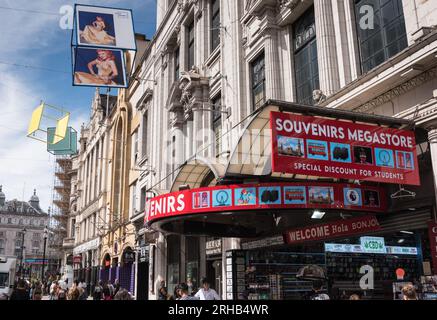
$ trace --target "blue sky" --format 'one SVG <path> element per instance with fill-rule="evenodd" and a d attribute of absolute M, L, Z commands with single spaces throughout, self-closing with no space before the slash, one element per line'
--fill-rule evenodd
<path fill-rule="evenodd" d="M 71 82 L 71 56 L 70 52 L 71 30 L 64 30 L 58 25 L 62 16 L 59 11 L 63 5 L 74 5 L 75 1 L 61 0 L 0 0 L 0 19 L 1 23 L 0 38 L 0 137 L 1 141 L 0 156 L 0 183 L 8 199 L 22 199 L 29 200 L 34 188 L 38 191 L 42 207 L 46 210 L 51 204 L 51 189 L 53 182 L 53 156 L 47 153 L 45 144 L 26 137 L 27 126 L 33 109 L 43 100 L 48 104 L 63 107 L 72 113 L 72 123 L 76 130 L 80 131 L 80 125 L 88 120 L 91 101 L 95 88 L 72 87 Z M 156 0 L 82 0 L 77 3 L 133 9 L 136 32 L 145 34 L 150 40 L 153 36 L 156 25 Z M 54 72 L 27 67 L 14 66 L 10 64 L 38 67 L 60 71 Z"/>

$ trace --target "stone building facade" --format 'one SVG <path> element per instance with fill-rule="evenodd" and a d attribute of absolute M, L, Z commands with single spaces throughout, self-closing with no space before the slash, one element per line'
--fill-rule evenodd
<path fill-rule="evenodd" d="M 49 215 L 39 207 L 39 199 L 35 191 L 28 202 L 17 200 L 7 200 L 2 186 L 0 186 L 0 256 L 17 258 L 17 271 L 21 270 L 23 275 L 29 278 L 40 279 L 42 265 L 44 246 L 44 232 L 49 223 Z M 56 271 L 57 263 L 56 255 L 49 248 L 47 241 L 46 254 L 45 271 Z"/>
<path fill-rule="evenodd" d="M 139 212 L 131 212 L 136 221 L 141 221 L 147 199 L 186 187 L 193 188 L 214 185 L 235 149 L 249 116 L 270 99 L 411 119 L 430 132 L 429 146 L 432 156 L 432 173 L 437 172 L 434 132 L 436 120 L 434 109 L 436 94 L 437 32 L 435 28 L 437 4 L 430 0 L 419 1 L 403 0 L 374 1 L 369 9 L 369 1 L 341 0 L 257 0 L 235 1 L 213 0 L 160 0 L 158 4 L 156 33 L 137 68 L 133 70 L 135 79 L 121 97 L 127 97 L 134 114 L 130 132 L 131 150 L 131 162 L 141 169 L 129 183 L 130 204 Z M 215 286 L 225 298 L 226 289 L 225 251 L 241 248 L 241 239 L 229 238 L 192 237 L 188 234 L 163 234 L 141 228 L 139 223 L 136 236 L 146 240 L 148 254 L 148 298 L 155 299 L 160 281 L 165 280 L 170 290 L 179 282 L 187 281 L 199 284 L 200 278 L 209 274 L 216 281 Z M 220 247 L 220 255 L 211 256 L 206 250 L 214 246 Z M 187 173 L 198 178 L 192 180 L 181 176 Z M 435 199 L 430 204 L 435 207 Z"/>

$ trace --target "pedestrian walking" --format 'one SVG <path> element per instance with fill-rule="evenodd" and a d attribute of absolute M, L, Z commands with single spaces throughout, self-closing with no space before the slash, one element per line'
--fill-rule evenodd
<path fill-rule="evenodd" d="M 84 292 L 83 293 L 87 299 L 88 296 L 87 289 L 87 284 L 83 279 L 80 283 L 80 287 L 82 288 Z"/>
<path fill-rule="evenodd" d="M 113 298 L 115 294 L 114 292 L 115 290 L 113 284 L 110 282 L 108 282 L 107 285 L 109 289 L 112 299 Z"/>
<path fill-rule="evenodd" d="M 58 287 L 57 300 L 67 300 L 67 292 L 60 287 Z"/>
<path fill-rule="evenodd" d="M 80 292 L 79 287 L 75 287 L 74 285 L 69 291 L 67 296 L 68 300 L 79 300 L 80 296 Z"/>
<path fill-rule="evenodd" d="M 187 284 L 186 283 L 182 283 L 179 288 L 180 292 L 180 296 L 181 296 L 179 300 L 199 300 L 199 299 L 189 295 L 189 288 Z"/>
<path fill-rule="evenodd" d="M 312 291 L 308 293 L 305 297 L 306 300 L 330 300 L 329 294 L 323 293 L 323 281 L 321 280 L 314 280 L 313 283 Z"/>
<path fill-rule="evenodd" d="M 118 292 L 121 289 L 120 284 L 118 279 L 115 280 L 114 290 L 113 297 L 115 297 L 115 296 Z"/>
<path fill-rule="evenodd" d="M 41 283 L 40 285 L 39 281 L 35 283 L 32 295 L 32 300 L 42 300 L 43 293 L 43 289 Z"/>
<path fill-rule="evenodd" d="M 26 284 L 24 280 L 19 280 L 16 288 L 14 289 L 12 294 L 11 295 L 10 300 L 18 300 L 23 301 L 30 300 L 29 294 L 27 290 L 26 289 Z"/>
<path fill-rule="evenodd" d="M 103 292 L 103 285 L 102 281 L 99 281 L 95 287 L 94 289 L 93 296 L 93 300 L 102 300 Z"/>
<path fill-rule="evenodd" d="M 103 286 L 103 300 L 110 301 L 108 300 L 112 300 L 112 293 L 107 283 Z"/>
<path fill-rule="evenodd" d="M 195 297 L 201 300 L 221 300 L 220 297 L 215 290 L 210 288 L 210 284 L 206 278 L 203 278 L 202 281 L 202 287 L 195 295 Z"/>
<path fill-rule="evenodd" d="M 133 300 L 132 297 L 129 292 L 125 289 L 120 289 L 116 295 L 115 294 L 114 300 Z"/>
<path fill-rule="evenodd" d="M 158 300 L 168 300 L 168 290 L 166 286 L 165 285 L 165 281 L 161 281 L 161 286 L 159 290 Z"/>
<path fill-rule="evenodd" d="M 53 281 L 50 287 L 50 300 L 56 300 L 57 296 L 58 286 L 57 281 Z"/>

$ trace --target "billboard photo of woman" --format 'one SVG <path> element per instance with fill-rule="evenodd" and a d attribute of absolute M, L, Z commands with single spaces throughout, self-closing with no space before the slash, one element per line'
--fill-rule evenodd
<path fill-rule="evenodd" d="M 80 12 L 79 15 L 79 34 L 80 42 L 84 44 L 101 45 L 112 46 L 116 46 L 116 40 L 114 26 L 114 20 L 112 15 L 106 14 L 99 14 L 87 12 Z"/>
<path fill-rule="evenodd" d="M 77 85 L 96 86 L 117 87 L 125 87 L 126 83 L 124 75 L 124 67 L 122 53 L 122 51 L 101 49 L 91 49 L 79 48 L 76 53 L 76 60 L 74 76 L 74 84 Z"/>

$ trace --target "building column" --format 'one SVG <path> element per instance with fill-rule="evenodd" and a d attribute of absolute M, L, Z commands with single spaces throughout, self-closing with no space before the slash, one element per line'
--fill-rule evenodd
<path fill-rule="evenodd" d="M 437 200 L 437 129 L 433 129 L 428 132 L 428 138 L 430 145 L 430 150 L 432 162 L 432 172 L 434 180 L 434 192 L 436 196 L 435 200 L 436 198 Z M 435 204 L 436 206 L 437 208 L 437 204 Z"/>
<path fill-rule="evenodd" d="M 282 97 L 281 78 L 282 73 L 280 69 L 279 52 L 278 30 L 279 29 L 273 26 L 269 26 L 265 31 L 264 37 L 265 41 L 265 59 L 266 63 L 265 66 L 266 88 L 266 100 L 272 99 L 281 100 Z"/>
<path fill-rule="evenodd" d="M 180 283 L 184 282 L 185 284 L 187 280 L 186 277 L 186 249 L 186 237 L 184 236 L 179 236 L 180 238 L 180 254 L 179 259 Z"/>
<path fill-rule="evenodd" d="M 199 242 L 200 251 L 200 255 L 199 264 L 200 262 L 199 269 L 199 281 L 204 277 L 206 277 L 206 237 L 200 237 Z M 199 283 L 199 287 L 201 285 L 200 281 Z"/>
<path fill-rule="evenodd" d="M 135 296 L 135 300 L 138 300 L 137 292 L 138 288 L 138 269 L 140 250 L 138 247 L 135 252 L 135 260 L 134 264 L 135 266 L 133 276 L 133 280 L 132 284 L 133 290 L 133 295 Z"/>
<path fill-rule="evenodd" d="M 351 81 L 356 80 L 361 73 L 361 64 L 360 55 L 357 36 L 357 32 L 355 10 L 355 3 L 352 1 L 346 1 L 338 3 L 344 7 L 345 30 L 346 40 L 346 50 L 348 50 L 348 55 L 350 62 L 349 69 L 350 67 L 350 73 Z"/>
<path fill-rule="evenodd" d="M 339 79 L 339 83 L 340 87 L 343 87 L 357 77 L 357 71 L 354 67 L 355 60 L 353 55 L 353 51 L 356 47 L 355 31 L 353 27 L 355 25 L 354 21 L 350 20 L 353 15 L 351 11 L 355 7 L 350 6 L 350 2 L 342 0 L 332 0 L 332 14 L 334 18 L 334 27 L 335 33 L 338 63 Z"/>
<path fill-rule="evenodd" d="M 406 13 L 410 13 L 407 19 L 405 19 L 405 24 L 406 32 L 408 43 L 409 46 L 413 45 L 415 41 L 412 35 L 413 34 L 417 31 L 419 30 L 422 25 L 423 21 L 420 21 L 419 14 L 418 6 L 421 2 L 424 3 L 425 1 L 406 0 L 402 0 L 402 5 L 404 14 Z"/>
<path fill-rule="evenodd" d="M 149 279 L 154 283 L 152 284 L 154 291 L 154 295 L 149 292 L 149 300 L 155 300 L 157 299 L 161 281 L 165 281 L 167 285 L 167 280 L 166 278 L 167 274 L 166 243 L 165 236 L 160 233 L 156 242 L 155 252 L 155 256 L 151 255 L 149 259 L 154 259 L 153 264 L 148 264 L 155 268 L 155 275 L 154 279 Z"/>
<path fill-rule="evenodd" d="M 314 0 L 317 46 L 319 70 L 320 88 L 327 97 L 338 91 L 340 87 L 336 43 L 333 12 L 331 0 Z"/>
<path fill-rule="evenodd" d="M 186 151 L 185 158 L 187 159 L 194 155 L 194 147 L 195 143 L 194 142 L 195 138 L 194 129 L 194 121 L 192 120 L 188 120 L 186 123 L 187 138 L 186 139 Z"/>

